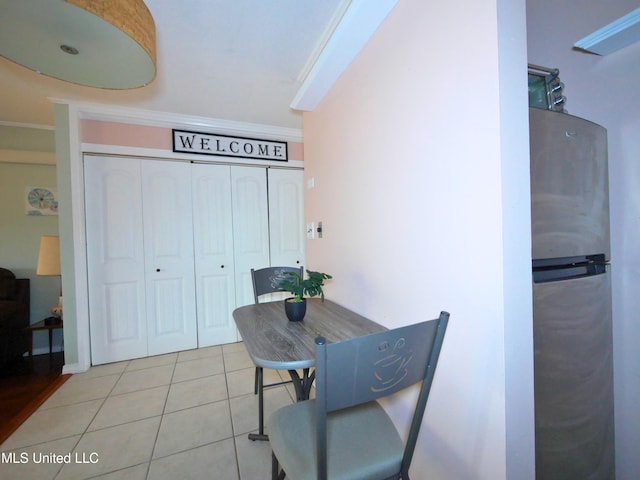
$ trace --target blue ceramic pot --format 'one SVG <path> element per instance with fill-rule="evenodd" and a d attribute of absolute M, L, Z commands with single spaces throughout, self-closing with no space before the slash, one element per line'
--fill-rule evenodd
<path fill-rule="evenodd" d="M 295 302 L 293 297 L 285 299 L 284 303 L 285 307 L 285 311 L 287 318 L 291 321 L 302 321 L 305 315 L 306 311 L 306 298 L 303 298 L 301 302 Z"/>

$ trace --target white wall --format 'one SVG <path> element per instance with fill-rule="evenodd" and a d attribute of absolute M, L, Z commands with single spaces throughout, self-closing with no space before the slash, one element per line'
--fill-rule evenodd
<path fill-rule="evenodd" d="M 637 136 L 640 129 L 640 98 L 637 80 L 640 76 L 640 43 L 603 57 L 573 50 L 572 46 L 578 40 L 638 7 L 638 0 L 614 0 L 603 2 L 596 0 L 580 2 L 580 11 L 576 10 L 576 2 L 568 0 L 529 0 L 527 4 L 528 62 L 560 69 L 560 78 L 565 84 L 568 113 L 599 123 L 608 130 L 609 154 L 612 257 L 615 403 L 616 413 L 616 471 L 618 480 L 632 480 L 640 477 L 640 458 L 637 454 L 637 447 L 640 443 L 640 411 L 637 406 L 640 395 L 640 358 L 637 346 L 640 340 L 640 303 L 637 298 L 640 287 L 640 250 L 637 245 L 640 232 L 640 141 Z"/>
<path fill-rule="evenodd" d="M 508 35 L 497 37 L 498 6 L 495 2 L 403 0 L 397 6 L 314 112 L 305 114 L 305 177 L 316 182 L 305 198 L 307 221 L 323 221 L 323 238 L 307 242 L 308 267 L 335 275 L 326 290 L 329 297 L 389 327 L 437 316 L 440 310 L 450 310 L 451 320 L 412 469 L 412 479 L 533 479 L 533 428 L 529 195 L 524 2 L 511 2 L 508 9 L 501 10 L 500 22 L 508 24 Z M 410 399 L 404 395 L 387 405 L 399 425 L 407 420 Z M 510 42 L 512 46 L 498 56 L 498 42 Z M 501 102 L 500 86 L 514 103 Z M 519 409 L 511 403 L 521 398 Z"/>

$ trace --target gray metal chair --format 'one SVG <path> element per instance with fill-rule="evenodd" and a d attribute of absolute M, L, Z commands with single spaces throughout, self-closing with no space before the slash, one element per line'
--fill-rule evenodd
<path fill-rule="evenodd" d="M 297 403 L 281 408 L 270 417 L 268 424 L 270 442 L 272 449 L 272 480 L 282 479 L 286 476 L 292 480 L 318 480 L 335 479 L 348 480 L 409 479 L 408 473 L 449 318 L 448 312 L 442 312 L 437 319 L 331 344 L 321 337 L 316 338 L 316 399 Z M 393 423 L 376 399 L 390 395 L 418 382 L 422 384 L 412 419 L 407 442 L 404 444 Z"/>
<path fill-rule="evenodd" d="M 283 291 L 277 286 L 281 279 L 286 278 L 285 272 L 291 272 L 296 273 L 302 277 L 304 272 L 303 266 L 295 267 L 278 266 L 276 267 L 268 267 L 260 269 L 251 269 L 251 274 L 255 304 L 259 303 L 259 298 L 264 295 Z M 268 436 L 264 435 L 264 389 L 275 386 L 291 383 L 291 381 L 285 381 L 264 385 L 263 380 L 263 371 L 262 367 L 256 367 L 255 371 L 254 388 L 254 394 L 258 394 L 259 408 L 259 434 L 249 434 L 250 440 L 268 440 Z"/>
<path fill-rule="evenodd" d="M 302 266 L 298 267 L 276 266 L 257 269 L 251 269 L 251 273 L 254 295 L 254 300 L 256 304 L 259 303 L 259 298 L 263 295 L 283 291 L 276 286 L 282 279 L 291 278 L 284 274 L 287 272 L 295 273 L 303 277 L 304 270 Z"/>

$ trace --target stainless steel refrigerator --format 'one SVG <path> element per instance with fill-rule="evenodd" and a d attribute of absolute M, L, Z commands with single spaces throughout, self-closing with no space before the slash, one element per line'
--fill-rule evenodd
<path fill-rule="evenodd" d="M 614 439 L 613 372 L 608 179 L 606 130 L 599 125 L 568 114 L 529 107 L 532 210 L 532 227 L 534 350 L 536 477 L 540 480 L 595 480 L 615 478 Z"/>

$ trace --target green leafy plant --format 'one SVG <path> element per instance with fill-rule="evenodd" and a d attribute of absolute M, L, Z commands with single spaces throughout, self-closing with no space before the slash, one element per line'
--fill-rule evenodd
<path fill-rule="evenodd" d="M 306 270 L 308 278 L 304 279 L 297 273 L 293 272 L 283 272 L 290 278 L 284 278 L 278 283 L 278 287 L 285 291 L 291 292 L 295 297 L 293 301 L 297 302 L 301 302 L 304 295 L 311 297 L 320 295 L 323 301 L 324 299 L 324 293 L 322 288 L 324 285 L 324 280 L 331 279 L 331 275 L 325 273 Z"/>

